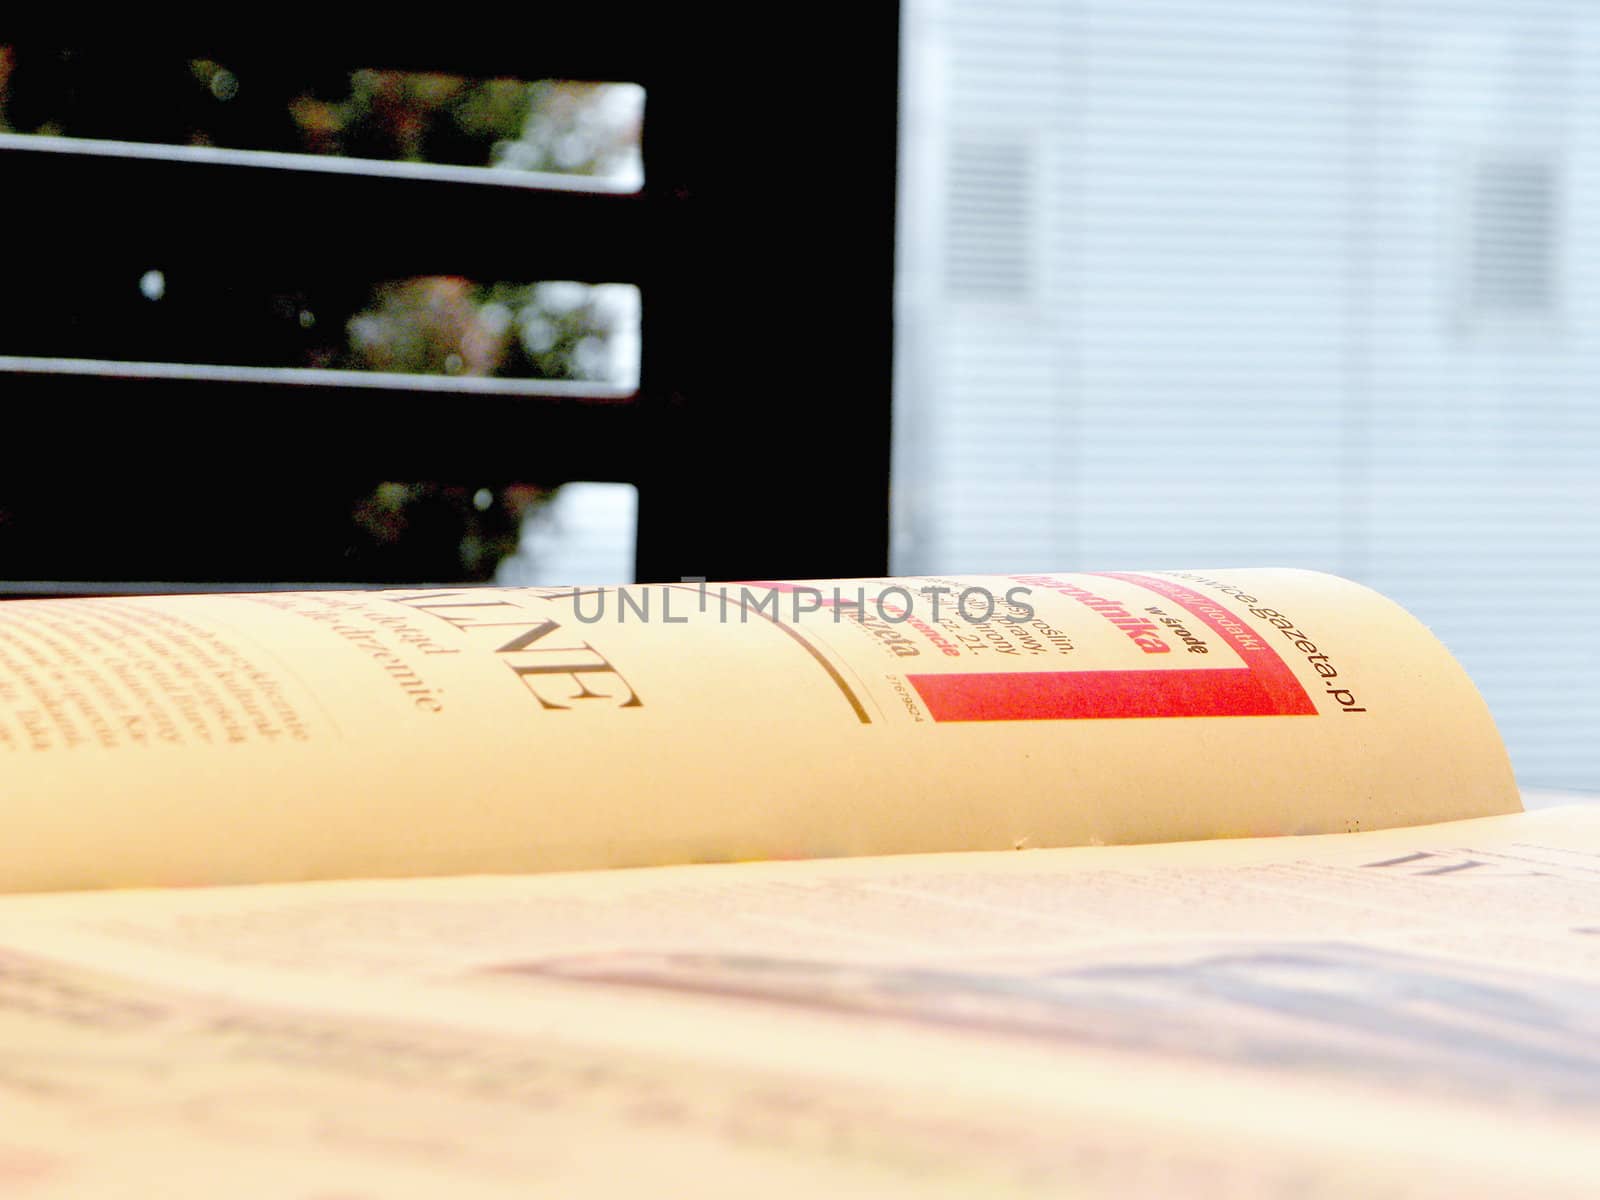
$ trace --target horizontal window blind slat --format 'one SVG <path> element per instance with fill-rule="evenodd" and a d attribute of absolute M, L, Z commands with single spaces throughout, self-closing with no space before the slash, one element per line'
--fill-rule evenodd
<path fill-rule="evenodd" d="M 639 193 L 637 184 L 598 177 L 486 167 L 315 155 L 209 146 L 181 146 L 0 132 L 0 152 L 22 155 L 121 160 L 177 165 L 202 165 L 252 171 L 289 171 L 318 175 L 359 176 L 382 180 L 423 180 L 432 182 L 463 183 L 592 196 L 627 196 Z"/>

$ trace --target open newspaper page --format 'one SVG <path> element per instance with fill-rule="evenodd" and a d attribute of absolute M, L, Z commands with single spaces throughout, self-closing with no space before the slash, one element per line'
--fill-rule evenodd
<path fill-rule="evenodd" d="M 703 1195 L 708 1196 L 1593 1196 L 1600 1129 L 1600 808 L 1562 808 L 1411 829 L 1320 837 L 805 862 L 690 866 L 596 873 L 25 896 L 0 900 L 0 1192 L 51 1199 L 121 1195 L 334 1197 Z"/>
<path fill-rule="evenodd" d="M 0 890 L 589 868 L 679 862 L 1116 843 L 1367 829 L 1511 811 L 1519 807 L 1510 769 L 1489 715 L 1464 673 L 1420 623 L 1375 593 L 1328 576 L 1298 571 L 1214 571 L 650 587 L 280 594 L 10 602 L 0 609 L 0 763 L 8 837 L 0 842 Z"/>

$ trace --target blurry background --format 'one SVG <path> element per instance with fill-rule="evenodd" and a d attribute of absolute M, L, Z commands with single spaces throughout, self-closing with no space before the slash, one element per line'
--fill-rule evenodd
<path fill-rule="evenodd" d="M 626 398 L 640 383 L 640 294 L 636 285 L 441 275 L 394 276 L 382 252 L 308 271 L 302 263 L 233 252 L 254 233 L 235 206 L 217 205 L 204 214 L 217 255 L 162 254 L 159 237 L 134 233 L 112 253 L 76 265 L 69 245 L 42 271 L 13 270 L 0 332 L 0 354 L 83 363 L 142 363 L 568 382 Z M 224 165 L 294 164 L 293 155 L 351 161 L 360 169 L 465 184 L 522 179 L 628 196 L 641 188 L 644 89 L 636 83 L 472 77 L 435 71 L 381 69 L 242 53 L 216 58 L 146 44 L 0 45 L 0 133 L 25 134 L 60 151 L 163 155 L 217 147 Z M 80 555 L 89 578 L 106 579 L 115 570 L 182 583 L 215 579 L 270 580 L 274 570 L 250 525 L 299 541 L 300 582 L 349 581 L 565 581 L 567 576 L 619 579 L 633 572 L 634 488 L 624 484 L 544 485 L 530 481 L 340 480 L 327 489 L 301 475 L 290 490 L 277 478 L 215 490 L 179 488 L 152 508 L 147 495 L 130 515 L 139 523 L 190 526 L 187 533 L 114 564 L 92 549 Z M 54 548 L 89 540 L 116 521 L 101 498 L 69 484 L 0 498 L 0 545 L 12 575 L 32 558 L 53 575 L 74 569 Z M 315 217 L 337 245 L 340 225 L 379 224 L 380 215 L 358 205 Z M 531 212 L 494 235 L 508 243 L 551 235 Z M 96 201 L 118 207 L 119 198 L 82 187 L 71 199 L 95 222 Z M 416 224 L 439 226 L 454 218 L 420 212 Z"/>
<path fill-rule="evenodd" d="M 1495 711 L 1524 785 L 1600 789 L 1600 709 L 1592 617 L 1600 608 L 1600 8 L 1587 0 L 1051 0 L 905 0 L 893 563 L 898 572 L 1272 565 L 1326 569 L 1367 582 L 1420 614 L 1468 667 Z"/>
<path fill-rule="evenodd" d="M 217 258 L 168 263 L 154 243 L 98 236 L 10 290 L 0 315 L 0 367 L 35 373 L 220 372 L 258 381 L 400 379 L 418 397 L 631 404 L 638 388 L 665 412 L 712 391 L 718 403 L 669 450 L 713 439 L 726 479 L 665 453 L 653 494 L 619 471 L 403 473 L 320 487 L 315 470 L 194 487 L 168 478 L 163 521 L 203 521 L 166 561 L 193 564 L 187 580 L 250 578 L 261 535 L 293 507 L 327 579 L 581 583 L 718 571 L 710 556 L 636 557 L 636 530 L 677 526 L 766 557 L 740 576 L 862 574 L 882 559 L 878 498 L 839 485 L 884 465 L 876 447 L 889 401 L 875 367 L 890 345 L 886 239 L 870 224 L 895 156 L 878 136 L 898 73 L 898 230 L 894 243 L 892 519 L 887 566 L 896 573 L 1285 565 L 1331 570 L 1371 584 L 1421 614 L 1466 664 L 1497 714 L 1524 785 L 1600 790 L 1600 699 L 1585 685 L 1596 660 L 1586 614 L 1600 607 L 1594 385 L 1600 363 L 1600 229 L 1583 217 L 1600 199 L 1600 11 L 1582 0 L 906 0 L 851 30 L 741 28 L 740 58 L 698 81 L 691 129 L 706 187 L 655 183 L 655 204 L 692 200 L 748 173 L 760 186 L 723 189 L 715 218 L 649 227 L 682 253 L 654 262 L 652 287 L 543 269 L 577 236 L 557 219 L 508 218 L 515 189 L 651 196 L 651 141 L 682 54 L 639 39 L 644 70 L 566 83 L 527 73 L 410 71 L 215 54 L 0 46 L 0 162 L 29 168 L 31 151 L 229 155 L 388 175 L 483 198 L 480 220 L 432 200 L 378 213 L 368 199 L 292 214 L 263 200 L 261 233 L 295 221 L 298 241 L 239 258 L 252 230 L 216 232 Z M 130 537 L 154 518 L 79 482 L 0 489 L 0 566 L 17 579 L 67 539 L 145 579 Z M 459 258 L 408 254 L 412 241 L 450 221 L 473 250 Z M 652 321 L 676 376 L 649 388 Z M 692 283 L 692 305 L 660 303 L 661 281 Z M 278 251 L 293 245 L 329 267 L 307 274 Z M 826 554 L 849 528 L 868 550 Z M 699 505 L 657 506 L 686 488 Z"/>

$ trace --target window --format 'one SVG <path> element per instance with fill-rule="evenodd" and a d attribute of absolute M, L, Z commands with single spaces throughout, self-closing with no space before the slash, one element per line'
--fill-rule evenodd
<path fill-rule="evenodd" d="M 71 50 L 68 73 L 89 62 L 118 79 L 160 67 L 157 132 L 131 106 L 121 127 L 91 129 L 39 106 L 18 115 L 32 44 L 1 38 L 0 83 L 15 132 L 0 133 L 0 172 L 12 231 L 0 329 L 42 319 L 0 351 L 0 374 L 17 433 L 0 492 L 0 563 L 22 590 L 66 584 L 391 579 L 317 520 L 329 501 L 379 517 L 408 496 L 467 530 L 461 546 L 505 538 L 507 504 L 566 482 L 628 483 L 637 489 L 636 577 L 643 579 L 864 576 L 885 570 L 898 25 L 892 6 L 853 16 L 848 39 L 831 23 L 773 19 L 758 56 L 729 52 L 717 15 L 675 10 L 541 10 L 528 34 L 458 38 L 436 29 L 385 41 L 381 63 L 366 42 L 319 36 L 282 48 L 243 40 L 129 38 Z M 572 340 L 563 378 L 527 360 L 552 340 L 541 288 L 573 282 L 638 288 L 637 389 L 625 338 L 586 332 Z M 635 154 L 585 154 L 586 120 L 566 102 L 609 80 L 632 82 L 601 106 L 626 129 L 642 87 L 645 131 Z M 245 308 L 261 338 L 189 338 L 187 350 L 153 350 L 148 323 L 184 307 L 213 330 L 237 330 L 225 314 Z M 549 153 L 527 151 L 539 120 L 500 107 L 531 88 L 547 116 Z M 451 338 L 418 337 L 407 312 L 419 301 Z M 211 123 L 175 119 L 178 92 L 201 105 Z M 62 332 L 74 312 L 101 348 Z M 71 303 L 40 305 L 36 284 Z M 129 318 L 96 329 L 108 306 Z M 571 173 L 603 161 L 604 175 Z"/>

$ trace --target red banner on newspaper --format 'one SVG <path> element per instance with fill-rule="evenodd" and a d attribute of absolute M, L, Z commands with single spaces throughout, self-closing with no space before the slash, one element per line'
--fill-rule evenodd
<path fill-rule="evenodd" d="M 1165 579 L 1129 573 L 1101 573 L 1101 577 L 1120 580 L 1152 591 L 1203 623 L 1244 662 L 1239 667 L 927 674 L 907 675 L 935 721 L 978 721 L 1315 715 L 1316 707 L 1287 664 L 1253 628 L 1211 598 Z"/>

